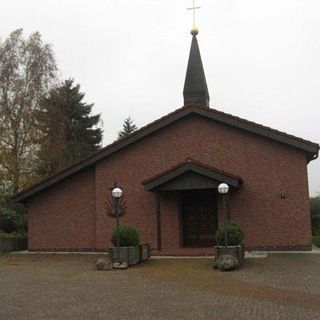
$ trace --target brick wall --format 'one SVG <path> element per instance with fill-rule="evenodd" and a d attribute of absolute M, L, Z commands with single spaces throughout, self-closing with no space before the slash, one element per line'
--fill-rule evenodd
<path fill-rule="evenodd" d="M 94 169 L 90 169 L 79 173 L 59 183 L 47 190 L 39 194 L 28 203 L 28 218 L 29 250 L 85 250 L 95 248 L 95 214 Z"/>
<path fill-rule="evenodd" d="M 68 245 L 83 247 L 88 246 L 93 249 L 102 250 L 109 246 L 111 233 L 115 226 L 115 220 L 105 214 L 105 204 L 110 194 L 110 188 L 115 181 L 124 189 L 127 208 L 126 214 L 120 222 L 133 224 L 139 229 L 142 242 L 150 242 L 152 247 L 157 246 L 156 229 L 156 216 L 155 195 L 145 190 L 142 181 L 184 161 L 189 157 L 195 160 L 235 175 L 241 176 L 244 181 L 241 189 L 230 194 L 230 219 L 237 221 L 246 233 L 246 246 L 251 247 L 267 247 L 310 246 L 310 226 L 306 158 L 303 152 L 288 146 L 197 116 L 191 115 L 153 134 L 96 164 L 95 171 L 91 170 L 75 176 L 39 195 L 29 204 L 30 215 L 29 219 L 31 247 L 62 247 Z M 181 226 L 176 195 L 168 193 L 161 196 L 162 242 L 163 252 L 184 252 L 181 248 Z M 78 221 L 78 226 L 71 229 L 57 227 L 74 220 Z M 82 232 L 82 225 L 86 225 L 83 241 L 76 234 Z M 279 192 L 286 192 L 286 199 L 280 199 Z M 54 201 L 62 196 L 57 208 Z M 78 200 L 81 196 L 81 206 Z"/>

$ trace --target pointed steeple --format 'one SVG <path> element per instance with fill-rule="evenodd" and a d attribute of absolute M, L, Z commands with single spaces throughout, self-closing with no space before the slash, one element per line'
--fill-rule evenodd
<path fill-rule="evenodd" d="M 187 69 L 184 86 L 183 92 L 184 98 L 184 105 L 195 103 L 204 106 L 209 107 L 209 101 L 210 99 L 203 67 L 199 48 L 196 36 L 198 32 L 195 28 L 191 31 L 192 39 Z"/>

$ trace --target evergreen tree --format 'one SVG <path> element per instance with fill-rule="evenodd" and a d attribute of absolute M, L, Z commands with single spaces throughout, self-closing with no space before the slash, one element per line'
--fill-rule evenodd
<path fill-rule="evenodd" d="M 126 137 L 138 129 L 136 125 L 133 122 L 133 121 L 129 115 L 124 121 L 122 129 L 118 134 L 118 139 L 121 139 Z"/>
<path fill-rule="evenodd" d="M 91 154 L 99 149 L 101 145 L 102 135 L 102 130 L 99 126 L 100 122 L 100 114 L 95 115 L 91 115 L 93 104 L 86 104 L 83 100 L 85 94 L 80 92 L 80 84 L 74 85 L 73 80 L 69 79 L 59 86 L 50 91 L 49 96 L 42 101 L 42 111 L 37 115 L 43 136 L 39 153 L 40 163 L 39 174 L 46 175 L 52 174 L 73 163 Z"/>

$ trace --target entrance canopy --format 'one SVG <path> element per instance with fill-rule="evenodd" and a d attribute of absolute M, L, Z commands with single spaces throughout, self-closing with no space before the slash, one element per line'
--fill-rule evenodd
<path fill-rule="evenodd" d="M 217 188 L 219 184 L 223 182 L 228 184 L 231 187 L 238 189 L 243 182 L 242 178 L 203 164 L 188 158 L 186 161 L 143 182 L 147 191 L 153 191 L 185 190 L 196 189 L 213 189 Z"/>

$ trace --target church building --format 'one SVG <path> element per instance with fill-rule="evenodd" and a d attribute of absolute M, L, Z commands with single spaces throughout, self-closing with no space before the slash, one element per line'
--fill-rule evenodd
<path fill-rule="evenodd" d="M 228 203 L 228 218 L 238 223 L 245 233 L 245 247 L 249 250 L 311 250 L 311 234 L 307 167 L 308 163 L 318 157 L 320 145 L 209 107 L 209 94 L 197 40 L 197 32 L 193 29 L 191 47 L 183 91 L 184 103 L 182 107 L 143 127 L 130 135 L 103 148 L 98 152 L 17 195 L 14 200 L 24 203 L 28 210 L 29 251 L 105 251 L 111 244 L 110 238 L 116 223 L 114 218 L 107 214 L 107 204 L 111 196 L 111 190 L 115 183 L 123 189 L 126 212 L 120 219 L 120 224 L 132 224 L 139 230 L 141 243 L 150 243 L 153 255 L 201 255 L 213 253 L 215 231 L 223 221 L 222 200 L 217 188 L 220 183 L 229 184 Z"/>

